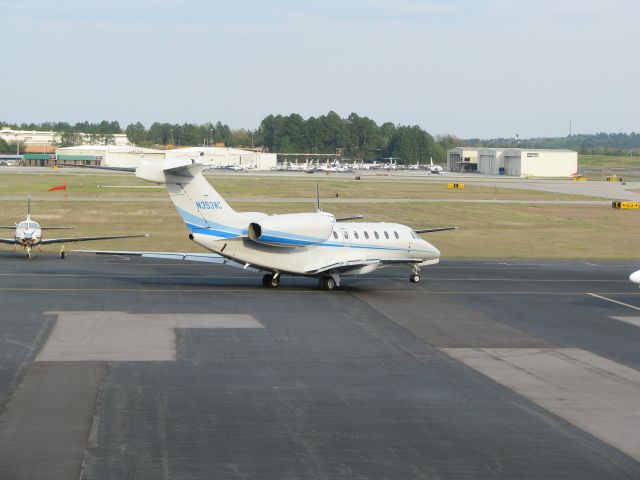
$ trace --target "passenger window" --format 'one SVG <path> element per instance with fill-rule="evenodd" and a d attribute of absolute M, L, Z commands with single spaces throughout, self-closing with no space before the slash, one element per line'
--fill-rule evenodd
<path fill-rule="evenodd" d="M 397 231 L 394 231 L 394 235 L 396 239 L 399 239 L 399 235 Z"/>
<path fill-rule="evenodd" d="M 365 238 L 368 239 L 369 239 L 369 235 L 367 231 L 365 231 L 364 234 Z"/>
<path fill-rule="evenodd" d="M 377 231 L 374 231 L 374 235 L 376 239 L 379 239 L 379 235 Z"/>
<path fill-rule="evenodd" d="M 343 236 L 346 241 L 349 238 L 348 233 L 346 230 L 343 230 Z"/>
<path fill-rule="evenodd" d="M 355 239 L 359 239 L 359 235 L 357 231 L 355 231 L 354 230 L 353 235 Z"/>
<path fill-rule="evenodd" d="M 386 239 L 389 239 L 389 235 L 387 231 L 385 231 L 384 234 Z"/>
<path fill-rule="evenodd" d="M 334 239 L 338 239 L 338 235 L 336 231 L 331 232 L 333 233 L 333 235 Z"/>

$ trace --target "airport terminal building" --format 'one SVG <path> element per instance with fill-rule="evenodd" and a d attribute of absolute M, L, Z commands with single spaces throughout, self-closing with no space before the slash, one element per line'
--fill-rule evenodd
<path fill-rule="evenodd" d="M 578 170 L 577 152 L 571 150 L 557 149 L 492 148 L 480 148 L 458 147 L 448 151 L 447 158 L 448 169 L 453 172 L 475 172 L 488 175 L 502 175 L 524 177 L 530 176 L 537 177 L 569 177 Z"/>

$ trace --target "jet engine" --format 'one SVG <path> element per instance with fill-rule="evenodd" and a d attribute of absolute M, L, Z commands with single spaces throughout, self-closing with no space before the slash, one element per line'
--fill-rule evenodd
<path fill-rule="evenodd" d="M 296 247 L 314 245 L 321 243 L 329 238 L 333 229 L 333 222 L 331 217 L 322 214 L 308 213 L 298 213 L 267 216 L 249 224 L 247 237 L 256 242 L 268 245 L 283 247 Z"/>

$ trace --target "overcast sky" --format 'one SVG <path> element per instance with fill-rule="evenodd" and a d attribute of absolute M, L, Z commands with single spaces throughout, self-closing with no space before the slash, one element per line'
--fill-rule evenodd
<path fill-rule="evenodd" d="M 345 117 L 352 112 L 383 122 L 420 125 L 432 134 L 452 133 L 461 137 L 566 136 L 570 117 L 574 133 L 639 131 L 640 77 L 639 0 L 351 0 L 304 1 L 130 0 L 0 0 L 0 36 L 3 68 L 0 83 L 0 120 L 17 122 L 118 120 L 123 127 L 130 123 L 223 121 L 233 128 L 256 128 L 263 117 L 271 113 L 299 113 L 305 117 L 321 115 L 333 110 Z"/>

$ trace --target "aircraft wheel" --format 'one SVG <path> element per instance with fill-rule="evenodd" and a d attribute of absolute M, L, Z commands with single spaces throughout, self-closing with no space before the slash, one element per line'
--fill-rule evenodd
<path fill-rule="evenodd" d="M 279 286 L 280 280 L 280 276 L 278 275 L 271 275 L 271 277 L 269 283 L 269 287 L 272 288 L 276 288 Z"/>
<path fill-rule="evenodd" d="M 322 277 L 321 282 L 322 289 L 327 291 L 331 291 L 335 289 L 336 285 L 336 284 L 335 280 L 331 277 Z"/>
<path fill-rule="evenodd" d="M 279 285 L 280 281 L 280 277 L 279 275 L 269 274 L 265 274 L 263 277 L 262 281 L 263 285 L 264 286 L 268 288 L 277 288 Z"/>
<path fill-rule="evenodd" d="M 65 259 L 65 252 L 63 251 L 60 252 L 60 257 L 61 259 Z"/>
<path fill-rule="evenodd" d="M 417 274 L 412 274 L 409 279 L 411 283 L 419 283 L 420 281 L 420 276 Z"/>

